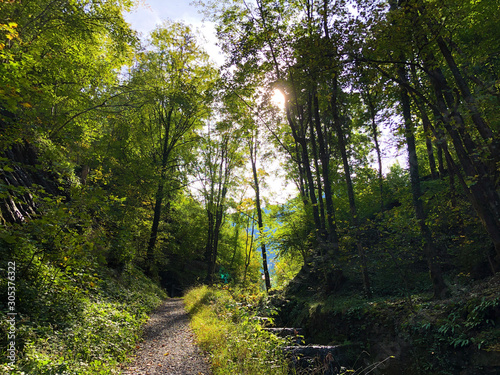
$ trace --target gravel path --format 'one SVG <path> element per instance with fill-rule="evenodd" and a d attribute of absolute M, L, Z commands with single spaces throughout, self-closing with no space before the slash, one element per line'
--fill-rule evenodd
<path fill-rule="evenodd" d="M 122 371 L 122 375 L 209 375 L 210 373 L 208 361 L 195 343 L 194 335 L 189 326 L 189 317 L 185 310 L 182 299 L 172 299 L 165 300 L 163 305 L 152 314 L 145 328 L 144 339 L 136 353 L 136 357 L 133 363 L 126 369 Z"/>

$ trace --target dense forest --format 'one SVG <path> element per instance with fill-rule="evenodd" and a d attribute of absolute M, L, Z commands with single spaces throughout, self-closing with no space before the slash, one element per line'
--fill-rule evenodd
<path fill-rule="evenodd" d="M 195 285 L 219 286 L 261 296 L 259 311 L 279 308 L 277 322 L 306 325 L 317 341 L 333 342 L 319 322 L 341 314 L 333 330 L 352 325 L 352 335 L 364 336 L 359 325 L 369 314 L 394 315 L 405 306 L 411 319 L 398 321 L 397 333 L 416 334 L 411 359 L 416 373 L 460 373 L 460 369 L 475 368 L 465 374 L 488 373 L 492 359 L 477 361 L 427 360 L 429 353 L 492 353 L 498 367 L 500 304 L 498 274 L 500 267 L 500 51 L 499 2 L 492 0 L 232 0 L 199 2 L 199 9 L 216 25 L 218 44 L 225 56 L 224 66 L 217 66 L 204 49 L 198 32 L 182 22 L 165 21 L 142 40 L 122 16 L 136 5 L 133 0 L 0 0 L 0 233 L 1 309 L 8 318 L 1 321 L 1 370 L 22 374 L 111 374 L 134 346 L 147 315 L 167 294 L 178 297 Z M 266 192 L 295 186 L 297 194 L 278 205 Z M 406 157 L 400 163 L 391 156 L 395 151 Z M 343 330 L 342 341 L 355 340 Z"/>

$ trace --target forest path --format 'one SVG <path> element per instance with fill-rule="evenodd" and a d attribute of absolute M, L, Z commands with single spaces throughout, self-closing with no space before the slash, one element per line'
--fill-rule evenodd
<path fill-rule="evenodd" d="M 194 334 L 189 326 L 189 317 L 185 309 L 183 299 L 173 298 L 165 301 L 151 316 L 145 328 L 144 339 L 140 344 L 133 362 L 130 366 L 122 371 L 122 375 L 209 375 L 210 373 L 208 361 L 195 343 Z"/>

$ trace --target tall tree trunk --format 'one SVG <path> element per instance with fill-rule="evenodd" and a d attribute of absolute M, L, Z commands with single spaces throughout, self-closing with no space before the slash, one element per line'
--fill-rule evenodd
<path fill-rule="evenodd" d="M 432 73 L 431 80 L 435 93 L 437 104 L 441 115 L 441 119 L 447 133 L 449 134 L 463 170 L 468 177 L 474 181 L 467 190 L 472 193 L 468 196 L 473 199 L 472 203 L 480 219 L 492 240 L 497 253 L 497 260 L 500 261 L 500 198 L 495 188 L 495 184 L 492 180 L 492 176 L 488 173 L 488 169 L 477 156 L 478 150 L 470 135 L 466 133 L 465 125 L 461 116 L 454 108 L 454 104 L 449 92 L 450 92 L 443 74 L 439 69 L 435 69 Z M 452 107 L 451 112 L 448 108 L 451 102 Z"/>
<path fill-rule="evenodd" d="M 443 150 L 440 141 L 438 141 L 437 146 L 437 151 L 438 167 L 439 175 L 441 179 L 444 179 L 445 173 L 444 163 L 443 156 Z"/>
<path fill-rule="evenodd" d="M 264 233 L 264 229 L 262 213 L 260 198 L 260 189 L 256 165 L 256 151 L 257 144 L 256 139 L 252 139 L 249 143 L 250 149 L 250 158 L 252 166 L 253 177 L 254 181 L 255 201 L 257 213 L 259 236 L 261 239 L 261 243 L 262 263 L 265 281 L 266 291 L 269 292 L 271 285 L 269 272 L 268 268 L 266 246 L 263 240 Z"/>
<path fill-rule="evenodd" d="M 298 185 L 300 194 L 303 199 L 304 202 L 307 206 L 307 192 L 306 194 L 307 188 L 306 183 L 304 177 L 304 173 L 302 165 L 302 161 L 300 149 L 300 146 L 296 140 L 295 141 L 295 150 L 297 162 L 298 174 L 298 180 L 299 178 Z"/>
<path fill-rule="evenodd" d="M 315 89 L 313 94 L 314 114 L 314 123 L 318 139 L 319 151 L 325 196 L 326 210 L 326 222 L 328 234 L 328 241 L 331 246 L 335 256 L 338 255 L 339 246 L 338 245 L 339 240 L 338 239 L 337 230 L 334 219 L 335 211 L 334 213 L 333 195 L 330 177 L 329 154 L 322 126 L 321 125 L 321 121 L 319 109 L 319 102 L 316 90 Z"/>
<path fill-rule="evenodd" d="M 380 202 L 381 212 L 384 208 L 384 197 L 383 180 L 383 176 L 382 155 L 378 139 L 378 129 L 376 121 L 376 115 L 375 106 L 369 92 L 366 92 L 366 96 L 370 112 L 372 136 L 374 140 L 375 148 L 377 156 L 378 166 L 378 177 L 380 197 Z"/>
<path fill-rule="evenodd" d="M 243 286 L 246 286 L 246 281 L 248 269 L 249 266 L 251 261 L 251 256 L 253 249 L 254 231 L 255 223 L 254 212 L 253 211 L 252 214 L 251 219 L 252 223 L 250 235 L 249 235 L 248 231 L 249 227 L 249 224 L 250 216 L 248 221 L 247 222 L 246 234 L 245 253 L 245 266 L 244 273 Z M 250 238 L 250 247 L 248 243 L 248 242 Z"/>
<path fill-rule="evenodd" d="M 207 265 L 207 275 L 205 281 L 206 282 L 211 285 L 213 282 L 213 277 L 215 272 L 214 249 L 214 241 L 213 237 L 215 233 L 215 222 L 213 213 L 209 207 L 207 210 L 207 219 L 208 223 L 207 239 L 205 249 L 205 262 Z"/>
<path fill-rule="evenodd" d="M 321 177 L 321 171 L 319 165 L 318 158 L 318 154 L 315 131 L 313 125 L 312 102 L 312 97 L 313 96 L 309 95 L 308 106 L 308 118 L 311 142 L 312 150 L 312 155 L 314 160 L 314 164 L 316 173 L 316 177 L 318 192 L 318 198 L 320 214 L 321 228 L 321 237 L 324 238 L 326 237 L 326 224 L 325 209 L 323 197 L 323 193 Z"/>
<path fill-rule="evenodd" d="M 155 195 L 155 203 L 153 221 L 150 233 L 147 250 L 147 263 L 146 274 L 151 277 L 155 277 L 158 275 L 158 271 L 156 267 L 156 264 L 154 251 L 156 243 L 157 237 L 162 208 L 163 194 L 164 186 L 165 182 L 163 177 L 160 179 L 157 191 Z"/>
<path fill-rule="evenodd" d="M 444 298 L 448 290 L 443 278 L 441 269 L 437 263 L 437 254 L 430 230 L 426 223 L 426 217 L 421 198 L 422 194 L 421 190 L 417 155 L 416 151 L 413 124 L 411 119 L 410 100 L 406 88 L 402 86 L 400 95 L 405 128 L 405 134 L 408 150 L 408 155 L 410 170 L 410 177 L 412 190 L 413 202 L 415 213 L 424 242 L 424 252 L 427 262 L 434 290 L 434 298 Z M 398 74 L 401 81 L 406 83 L 407 79 L 404 67 L 398 68 Z"/>
<path fill-rule="evenodd" d="M 424 106 L 420 98 L 413 96 L 413 99 L 419 111 L 423 126 L 425 140 L 428 158 L 430 171 L 431 171 L 431 177 L 434 181 L 439 178 L 439 175 L 436 168 L 436 164 L 434 156 L 433 145 L 431 137 L 431 133 L 430 129 L 431 123 Z M 419 82 L 415 66 L 411 65 L 411 71 L 413 80 L 419 85 Z"/>
<path fill-rule="evenodd" d="M 235 261 L 238 248 L 239 241 L 240 225 L 240 216 L 238 215 L 235 223 L 234 224 L 234 230 L 233 245 L 234 251 L 233 249 L 233 254 L 231 258 L 231 261 L 228 268 L 232 269 Z"/>
<path fill-rule="evenodd" d="M 305 173 L 306 181 L 308 189 L 307 190 L 312 208 L 316 232 L 321 232 L 321 222 L 319 213 L 318 204 L 315 192 L 313 175 L 312 174 L 305 135 L 306 131 L 305 125 L 303 119 L 299 119 L 300 125 L 300 129 L 292 118 L 291 112 L 288 104 L 286 107 L 286 112 L 289 125 L 292 131 L 292 135 L 300 147 L 300 154 L 302 161 L 302 166 Z"/>
<path fill-rule="evenodd" d="M 495 181 L 496 169 L 488 165 L 479 157 L 481 150 L 468 132 L 463 119 L 458 110 L 458 105 L 455 101 L 453 93 L 433 53 L 424 46 L 430 45 L 423 31 L 418 33 L 420 46 L 422 46 L 421 57 L 428 73 L 435 93 L 437 106 L 441 115 L 441 119 L 447 132 L 450 136 L 464 173 L 473 181 L 469 189 L 469 197 L 473 198 L 472 204 L 491 238 L 497 253 L 497 261 L 500 261 L 500 198 Z M 453 75 L 459 89 L 465 101 L 473 122 L 488 147 L 492 161 L 498 161 L 498 141 L 482 117 L 477 107 L 475 100 L 470 91 L 444 40 L 438 35 L 434 35 L 439 47 Z M 428 24 L 433 30 L 432 17 L 427 17 Z"/>
<path fill-rule="evenodd" d="M 414 98 L 414 102 L 415 102 L 419 111 L 423 126 L 427 152 L 431 174 L 432 179 L 435 180 L 439 178 L 439 174 L 437 171 L 435 159 L 434 157 L 433 146 L 431 138 L 431 130 L 430 132 L 431 123 L 426 111 L 423 105 L 418 98 Z"/>
<path fill-rule="evenodd" d="M 158 184 L 158 188 L 155 197 L 155 203 L 153 221 L 150 233 L 146 255 L 146 275 L 153 277 L 157 277 L 158 271 L 156 268 L 156 264 L 154 252 L 157 239 L 158 231 L 162 208 L 162 204 L 164 195 L 164 187 L 166 179 L 166 172 L 168 160 L 170 155 L 171 147 L 169 144 L 171 121 L 173 111 L 172 107 L 168 112 L 166 118 L 160 117 L 164 120 L 162 125 L 164 126 L 165 132 L 163 143 L 160 177 Z"/>
<path fill-rule="evenodd" d="M 341 154 L 347 188 L 352 225 L 354 228 L 357 248 L 361 266 L 361 271 L 365 292 L 368 297 L 371 297 L 371 289 L 366 257 L 361 238 L 361 232 L 359 228 L 359 223 L 357 215 L 357 211 L 353 186 L 345 141 L 344 132 L 342 128 L 338 106 L 337 98 L 338 92 L 337 81 L 335 78 L 331 102 L 333 117 L 333 121 Z"/>
<path fill-rule="evenodd" d="M 315 86 L 314 93 L 315 125 L 318 135 L 318 139 L 320 146 L 320 156 L 322 165 L 324 186 L 325 190 L 325 196 L 327 216 L 327 222 L 329 234 L 329 241 L 332 245 L 333 255 L 338 257 L 339 253 L 339 240 L 335 223 L 335 214 L 333 202 L 333 190 L 331 186 L 329 160 L 328 143 L 323 134 L 320 118 L 318 97 L 316 88 Z M 330 41 L 330 35 L 328 27 L 328 19 L 329 9 L 328 11 L 329 0 L 323 0 L 322 9 L 319 8 L 322 18 L 322 27 L 326 41 Z"/>
<path fill-rule="evenodd" d="M 486 141 L 492 155 L 494 161 L 498 161 L 498 139 L 495 138 L 491 129 L 483 118 L 478 108 L 476 101 L 469 88 L 467 83 L 454 59 L 452 54 L 447 45 L 440 35 L 436 40 L 441 52 L 443 55 L 450 69 L 461 94 L 465 101 L 473 122 L 482 138 Z"/>
<path fill-rule="evenodd" d="M 220 235 L 220 229 L 222 225 L 224 213 L 224 207 L 223 202 L 225 198 L 226 191 L 224 186 L 219 186 L 219 189 L 217 201 L 207 210 L 208 222 L 208 231 L 207 242 L 205 252 L 205 260 L 207 263 L 207 273 L 206 282 L 211 285 L 214 281 L 217 262 L 218 250 L 218 246 Z M 214 209 L 214 211 L 210 210 Z"/>

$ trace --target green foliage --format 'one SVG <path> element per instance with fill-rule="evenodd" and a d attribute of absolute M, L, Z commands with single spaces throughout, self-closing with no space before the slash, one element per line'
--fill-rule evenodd
<path fill-rule="evenodd" d="M 360 290 L 359 258 L 366 259 L 375 294 L 392 298 L 403 296 L 417 315 L 406 325 L 395 325 L 404 332 L 415 334 L 418 352 L 464 350 L 475 345 L 495 351 L 499 331 L 492 328 L 499 300 L 490 298 L 444 307 L 439 315 L 413 295 L 430 289 L 421 228 L 426 226 L 437 253 L 432 260 L 447 272 L 453 291 L 461 288 L 460 279 L 476 280 L 496 271 L 491 240 L 498 239 L 498 115 L 499 37 L 496 2 L 463 0 L 386 2 L 304 2 L 260 0 L 252 4 L 238 1 L 211 2 L 207 8 L 216 23 L 221 46 L 230 57 L 221 75 L 210 63 L 190 26 L 168 21 L 154 30 L 143 49 L 121 14 L 132 6 L 132 0 L 0 1 L 0 262 L 17 262 L 20 366 L 29 373 L 108 373 L 133 345 L 145 312 L 154 306 L 162 292 L 144 293 L 151 285 L 134 270 L 139 267 L 163 278 L 163 283 L 184 288 L 212 275 L 250 290 L 260 289 L 260 260 L 256 248 L 265 242 L 279 250 L 275 266 L 277 284 L 283 285 L 296 276 L 303 264 L 314 269 L 309 273 L 315 284 L 328 280 L 328 272 L 341 270 L 348 280 L 337 295 Z M 261 373 L 273 366 L 279 343 L 252 322 L 253 310 L 243 307 L 255 301 L 234 291 L 200 289 L 194 321 L 202 327 L 202 319 L 224 328 L 200 330 L 203 343 L 218 353 L 218 344 L 233 336 L 235 353 L 224 347 L 213 359 L 219 373 L 241 372 L 240 363 Z M 256 156 L 269 159 L 275 154 L 264 147 L 264 135 L 272 138 L 289 180 L 301 188 L 300 195 L 265 218 L 270 231 L 255 238 L 254 205 L 245 201 L 245 184 L 257 191 L 265 172 L 256 170 Z M 416 136 L 422 196 L 412 196 L 409 172 L 396 163 L 385 177 L 373 166 L 376 137 L 383 145 L 404 146 L 398 99 L 402 90 L 411 93 L 410 116 Z M 352 296 L 334 301 L 329 286 L 309 285 L 320 294 L 297 315 L 321 316 L 321 310 L 334 311 L 349 323 L 361 323 L 356 332 L 361 334 L 383 312 L 398 308 L 390 302 L 376 306 Z M 439 179 L 431 180 L 426 140 L 430 141 L 441 166 Z M 247 145 L 250 149 L 256 179 L 249 183 L 243 176 Z M 276 87 L 286 96 L 284 110 L 269 107 L 269 98 Z M 426 221 L 415 219 L 414 206 L 421 199 Z M 429 370 L 446 367 L 446 359 L 429 362 Z M 27 148 L 16 156 L 15 149 L 23 143 Z M 408 85 L 400 79 L 408 73 Z"/>
<path fill-rule="evenodd" d="M 286 204 L 280 207 L 274 207 L 274 211 L 270 215 L 275 222 L 276 228 L 272 232 L 270 241 L 278 248 L 278 252 L 280 256 L 287 256 L 300 259 L 305 262 L 307 257 L 311 255 L 316 244 L 316 240 L 315 231 L 311 216 L 305 209 L 303 202 L 298 198 L 290 201 Z"/>
<path fill-rule="evenodd" d="M 119 278 L 105 269 L 76 271 L 68 266 L 64 271 L 51 267 L 44 267 L 37 278 L 50 278 L 50 285 L 28 285 L 24 279 L 18 278 L 17 287 L 17 305 L 19 314 L 16 318 L 16 346 L 19 356 L 14 367 L 9 367 L 8 362 L 2 362 L 0 369 L 16 374 L 28 373 L 33 374 L 114 374 L 118 365 L 127 361 L 127 357 L 134 348 L 141 335 L 141 328 L 147 318 L 146 314 L 155 309 L 165 297 L 164 291 L 147 279 L 138 270 L 130 270 Z M 6 340 L 8 328 L 6 321 L 1 321 L 2 347 L 7 348 Z M 2 357 L 6 359 L 6 354 L 2 351 Z M 2 290 L 6 289 L 5 285 L 1 285 Z"/>
<path fill-rule="evenodd" d="M 257 298 L 250 295 L 244 295 L 235 290 L 210 288 L 203 286 L 190 290 L 185 297 L 186 306 L 191 315 L 193 329 L 196 334 L 199 345 L 210 354 L 212 370 L 215 375 L 222 374 L 288 374 L 288 366 L 282 356 L 282 348 L 284 341 L 265 331 L 255 318 L 255 312 L 250 309 L 252 300 L 255 304 Z"/>
<path fill-rule="evenodd" d="M 450 353 L 453 351 L 461 353 L 473 346 L 478 350 L 496 350 L 497 341 L 499 336 L 495 320 L 495 312 L 500 305 L 500 299 L 496 297 L 483 297 L 481 298 L 468 298 L 464 301 L 455 300 L 453 303 L 440 305 L 432 303 L 423 303 L 418 305 L 416 315 L 410 320 L 401 325 L 402 332 L 410 338 L 414 345 L 413 349 L 416 363 L 424 370 L 442 374 L 452 374 L 466 364 L 457 363 Z"/>

